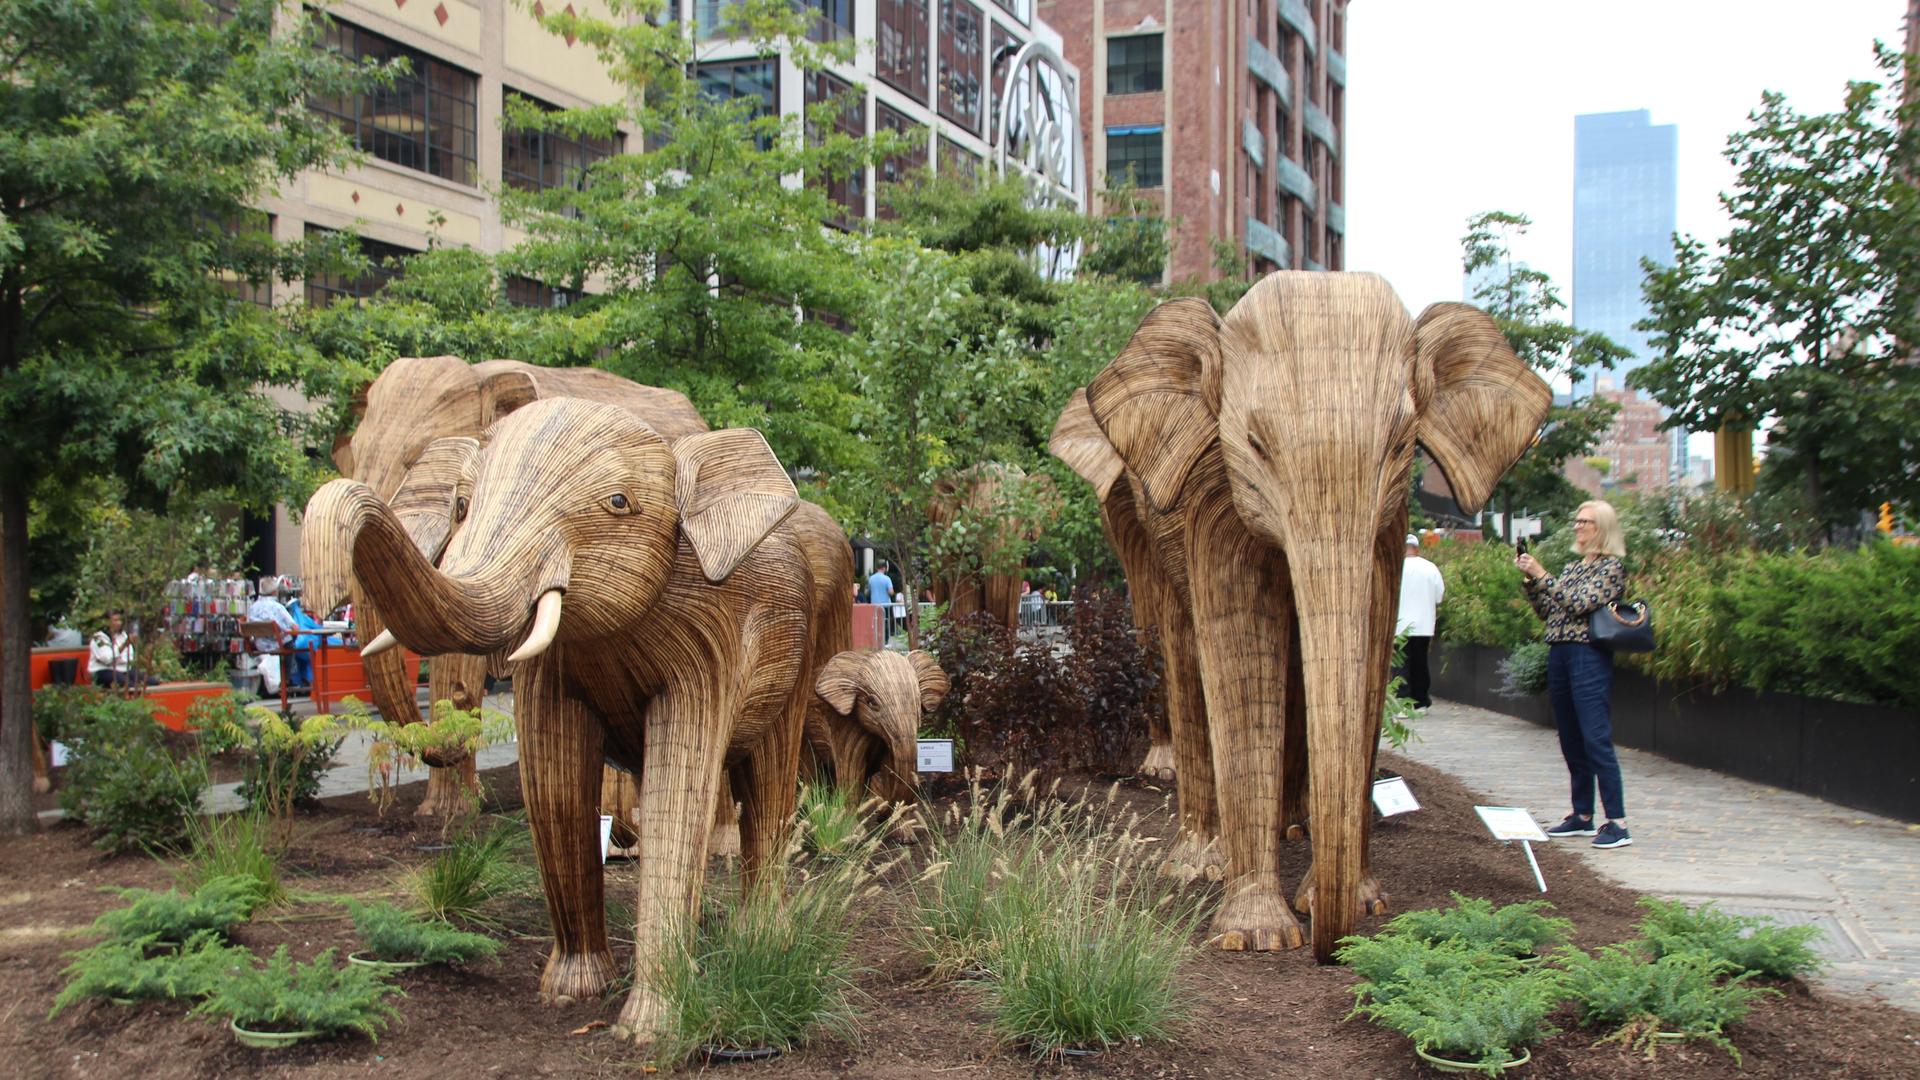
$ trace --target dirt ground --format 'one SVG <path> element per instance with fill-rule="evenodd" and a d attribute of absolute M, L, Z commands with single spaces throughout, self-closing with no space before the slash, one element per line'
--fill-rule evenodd
<path fill-rule="evenodd" d="M 511 939 L 500 963 L 468 970 L 427 969 L 400 975 L 402 1019 L 376 1041 L 347 1037 L 274 1052 L 240 1048 L 219 1024 L 187 1017 L 185 1006 L 81 1004 L 48 1021 L 64 953 L 86 942 L 76 931 L 116 902 L 107 885 L 166 886 L 166 867 L 146 857 L 103 857 L 75 826 L 65 825 L 0 847 L 0 1073 L 24 1077 L 393 1076 L 422 1077 L 639 1075 L 650 1070 L 636 1052 L 601 1030 L 573 1036 L 574 1029 L 618 1016 L 618 999 L 553 1008 L 537 1005 L 536 990 L 548 943 L 534 935 Z M 1360 1021 L 1346 1022 L 1352 974 L 1315 965 L 1307 949 L 1269 956 L 1202 952 L 1188 973 L 1196 1005 L 1176 1044 L 1135 1047 L 1084 1058 L 1035 1062 L 1019 1048 L 996 1046 L 978 992 L 951 984 L 927 985 L 891 911 L 880 911 L 863 945 L 863 1034 L 857 1044 L 832 1041 L 772 1061 L 707 1066 L 719 1075 L 762 1078 L 1052 1077 L 1382 1078 L 1428 1076 L 1403 1038 Z M 1668 1047 L 1652 1062 L 1615 1045 L 1593 1047 L 1596 1033 L 1570 1030 L 1535 1049 L 1532 1063 L 1511 1075 L 1540 1078 L 1910 1078 L 1920 1074 L 1920 1017 L 1884 1004 L 1827 994 L 1796 983 L 1762 1004 L 1731 1034 L 1745 1067 L 1708 1045 Z M 1373 845 L 1375 867 L 1395 911 L 1445 904 L 1450 889 L 1507 902 L 1539 896 L 1520 850 L 1490 841 L 1472 813 L 1473 794 L 1447 776 L 1389 757 L 1382 762 L 1406 774 L 1426 809 L 1379 826 Z M 425 785 L 412 785 L 383 819 L 360 796 L 336 799 L 303 816 L 288 861 L 291 888 L 304 894 L 359 895 L 389 892 L 402 868 L 426 860 L 438 826 L 411 817 Z M 1545 845 L 1538 855 L 1559 912 L 1575 920 L 1579 944 L 1590 947 L 1630 937 L 1635 896 L 1594 876 L 1569 852 Z M 264 952 L 283 942 L 302 959 L 330 946 L 352 950 L 352 927 L 336 904 L 308 902 L 261 917 L 238 932 L 238 941 Z M 1162 836 L 1171 830 L 1161 789 L 1132 783 L 1121 794 Z M 483 774 L 494 809 L 518 806 L 517 776 L 510 767 Z M 1286 873 L 1295 881 L 1306 871 L 1307 849 L 1290 843 Z M 610 866 L 609 895 L 631 889 L 631 867 Z"/>

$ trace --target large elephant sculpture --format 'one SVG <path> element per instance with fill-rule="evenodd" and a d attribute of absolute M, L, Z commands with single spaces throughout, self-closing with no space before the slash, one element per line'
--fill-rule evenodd
<path fill-rule="evenodd" d="M 938 707 L 950 688 L 949 680 L 932 655 L 919 649 L 903 653 L 882 649 L 839 652 L 820 666 L 814 689 L 840 722 L 815 725 L 817 713 L 809 716 L 809 742 L 826 747 L 836 783 L 841 791 L 855 801 L 870 795 L 888 802 L 908 802 L 916 797 L 918 764 L 917 739 L 922 715 Z"/>
<path fill-rule="evenodd" d="M 1427 448 L 1465 509 L 1476 508 L 1533 439 L 1551 404 L 1551 389 L 1516 356 L 1490 318 L 1466 304 L 1434 304 L 1413 321 L 1386 281 L 1370 274 L 1282 271 L 1258 281 L 1222 321 L 1204 300 L 1174 299 L 1149 313 L 1125 348 L 1087 387 L 1082 402 L 1112 458 L 1075 422 L 1055 451 L 1111 500 L 1121 484 L 1157 557 L 1163 625 L 1186 609 L 1187 625 L 1165 635 L 1171 659 L 1189 633 L 1203 708 L 1170 711 L 1181 790 L 1198 781 L 1216 803 L 1230 886 L 1213 926 L 1223 948 L 1275 949 L 1303 943 L 1278 878 L 1280 840 L 1302 809 L 1311 813 L 1313 865 L 1293 904 L 1310 914 L 1314 956 L 1325 963 L 1362 913 L 1382 901 L 1368 861 L 1369 792 L 1397 605 L 1407 484 L 1417 443 Z"/>
<path fill-rule="evenodd" d="M 1030 477 L 1017 465 L 994 462 L 975 465 L 941 477 L 934 485 L 933 500 L 928 510 L 929 522 L 937 528 L 950 525 L 969 514 L 991 524 L 991 532 L 983 539 L 982 554 L 1002 564 L 1023 557 L 1027 546 L 1039 535 L 1052 508 L 1050 478 L 1041 476 Z M 1008 630 L 1017 628 L 1022 578 L 1017 568 L 986 573 L 955 569 L 942 572 L 936 567 L 930 585 L 935 602 L 946 604 L 948 617 L 958 619 L 983 611 Z M 1037 490 L 1040 504 L 1039 514 L 1011 514 L 1009 505 L 1028 485 L 1048 485 Z"/>
<path fill-rule="evenodd" d="M 448 476 L 437 473 L 428 449 L 445 438 L 477 439 L 494 422 L 529 402 L 565 396 L 626 408 L 670 443 L 683 435 L 706 431 L 707 425 L 684 394 L 646 386 L 592 368 L 544 368 L 509 359 L 469 363 L 455 356 L 397 358 L 354 399 L 358 422 L 350 437 L 335 444 L 334 460 L 342 475 L 361 481 L 390 504 L 410 497 L 413 510 L 401 514 L 417 544 L 432 560 L 438 557 L 452 526 L 453 505 Z M 310 608 L 326 612 L 349 598 L 354 601 L 357 628 L 363 643 L 375 640 L 386 627 L 381 613 L 353 581 L 344 553 L 303 538 L 302 568 Z M 414 715 L 414 672 L 398 650 L 363 657 L 373 703 L 387 717 Z M 450 700 L 461 710 L 478 708 L 487 672 L 484 657 L 440 656 L 429 663 L 430 701 Z M 464 789 L 474 781 L 471 758 L 458 762 L 431 761 L 429 788 L 418 812 L 424 815 L 445 813 L 464 805 Z"/>
<path fill-rule="evenodd" d="M 697 433 L 669 442 L 626 410 L 561 397 L 527 404 L 496 424 L 462 476 L 467 508 L 437 567 L 422 554 L 384 500 L 369 486 L 344 478 L 322 486 L 308 506 L 309 528 L 329 529 L 349 553 L 354 577 L 382 610 L 397 641 L 426 655 L 512 653 L 523 790 L 555 939 L 539 988 L 546 1000 L 586 998 L 603 992 L 614 974 L 605 931 L 598 837 L 592 827 L 604 758 L 640 775 L 640 866 L 634 985 L 621 1012 L 619 1032 L 645 1042 L 659 1031 L 664 1005 L 647 974 L 696 909 L 712 812 L 726 782 L 740 801 L 744 870 L 755 881 L 775 859 L 793 815 L 802 731 L 814 681 L 812 566 L 790 520 L 799 501 L 792 483 L 760 434 L 747 428 Z"/>

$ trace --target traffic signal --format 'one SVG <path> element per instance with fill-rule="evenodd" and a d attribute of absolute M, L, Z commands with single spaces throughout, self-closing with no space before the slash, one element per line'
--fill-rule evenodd
<path fill-rule="evenodd" d="M 1879 510 L 1879 516 L 1877 526 L 1878 530 L 1883 533 L 1891 533 L 1894 527 L 1890 501 L 1881 503 Z"/>

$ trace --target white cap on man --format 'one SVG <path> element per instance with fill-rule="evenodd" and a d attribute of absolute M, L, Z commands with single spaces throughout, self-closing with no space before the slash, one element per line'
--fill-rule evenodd
<path fill-rule="evenodd" d="M 1405 544 L 1410 547 L 1416 547 L 1420 545 L 1420 538 L 1415 534 L 1409 533 L 1406 537 Z"/>

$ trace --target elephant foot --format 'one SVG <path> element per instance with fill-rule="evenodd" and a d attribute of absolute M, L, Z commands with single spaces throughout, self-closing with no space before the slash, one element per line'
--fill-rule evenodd
<path fill-rule="evenodd" d="M 1177 771 L 1172 747 L 1170 743 L 1155 743 L 1150 748 L 1138 769 L 1138 775 L 1143 778 L 1169 782 L 1176 780 Z"/>
<path fill-rule="evenodd" d="M 1301 926 L 1277 894 L 1267 890 L 1246 890 L 1227 900 L 1212 922 L 1213 944 L 1223 951 L 1250 951 L 1265 952 L 1299 948 L 1306 942 Z"/>
<path fill-rule="evenodd" d="M 1217 840 L 1198 837 L 1183 831 L 1160 868 L 1160 874 L 1188 883 L 1200 880 L 1215 882 L 1224 880 L 1226 871 L 1226 858 Z"/>
<path fill-rule="evenodd" d="M 1389 911 L 1386 895 L 1381 891 L 1378 881 L 1370 874 L 1361 881 L 1356 893 L 1355 918 L 1383 915 Z M 1293 904 L 1295 910 L 1312 917 L 1314 894 L 1313 882 L 1310 875 L 1302 884 L 1295 897 Z"/>
<path fill-rule="evenodd" d="M 435 767 L 430 770 L 427 791 L 415 815 L 421 817 L 457 817 L 471 812 L 477 808 L 478 782 L 471 767 L 457 762 L 453 767 Z"/>
<path fill-rule="evenodd" d="M 708 841 L 708 853 L 710 857 L 719 856 L 730 861 L 739 858 L 742 853 L 742 843 L 738 819 L 726 821 L 716 822 L 711 829 Z"/>
<path fill-rule="evenodd" d="M 564 1005 L 600 997 L 611 983 L 615 969 L 611 954 L 604 951 L 587 954 L 562 954 L 556 950 L 550 956 L 542 976 L 539 994 L 544 1004 Z"/>
<path fill-rule="evenodd" d="M 636 983 L 629 993 L 613 1031 L 615 1037 L 644 1046 L 650 1046 L 665 1028 L 668 1017 L 666 1001 L 644 984 Z"/>

